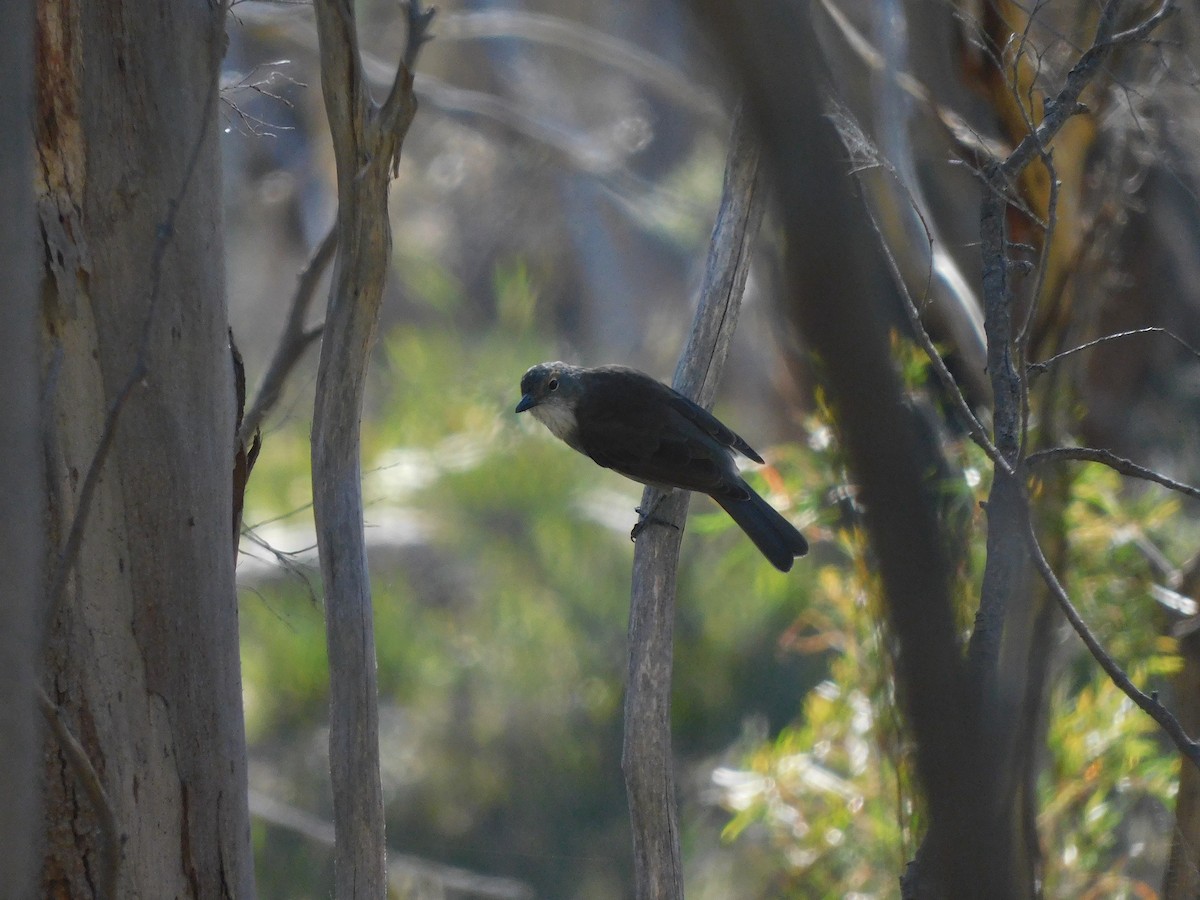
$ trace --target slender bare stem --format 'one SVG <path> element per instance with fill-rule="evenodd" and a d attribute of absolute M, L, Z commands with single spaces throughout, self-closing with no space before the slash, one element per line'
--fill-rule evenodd
<path fill-rule="evenodd" d="M 1156 721 L 1184 756 L 1200 769 L 1200 743 L 1190 738 L 1175 716 L 1157 699 L 1157 693 L 1147 694 L 1138 688 L 1124 671 L 1106 651 L 1079 614 L 1042 551 L 1027 505 L 1025 513 L 1026 538 L 1034 564 L 1070 624 L 1112 682 L 1140 708 Z"/>
<path fill-rule="evenodd" d="M 1086 461 L 1100 463 L 1124 475 L 1152 482 L 1190 497 L 1200 499 L 1200 488 L 1172 479 L 1156 471 L 1139 465 L 1107 450 L 1077 447 L 1061 447 L 1039 451 L 1029 455 L 1026 460 L 1027 466 L 1032 467 L 1042 463 L 1060 460 Z"/>
<path fill-rule="evenodd" d="M 1027 369 L 1032 374 L 1039 374 L 1045 371 L 1053 364 L 1074 354 L 1111 342 L 1141 335 L 1156 334 L 1162 334 L 1182 347 L 1195 358 L 1200 359 L 1200 351 L 1189 344 L 1169 329 L 1158 326 L 1150 326 L 1106 335 L 1056 354 L 1043 361 L 1028 364 Z"/>
<path fill-rule="evenodd" d="M 304 352 L 323 332 L 323 324 L 305 329 L 305 321 L 321 277 L 334 257 L 337 244 L 337 230 L 334 226 L 323 239 L 299 277 L 290 305 L 285 327 L 254 401 L 245 415 L 238 436 L 239 443 L 246 444 L 279 400 L 288 377 Z"/>

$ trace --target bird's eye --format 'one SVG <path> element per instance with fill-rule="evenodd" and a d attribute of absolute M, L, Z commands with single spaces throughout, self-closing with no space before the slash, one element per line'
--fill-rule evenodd
<path fill-rule="evenodd" d="M 547 385 L 547 389 L 552 392 L 558 390 L 559 383 L 557 378 L 553 378 L 548 381 Z"/>

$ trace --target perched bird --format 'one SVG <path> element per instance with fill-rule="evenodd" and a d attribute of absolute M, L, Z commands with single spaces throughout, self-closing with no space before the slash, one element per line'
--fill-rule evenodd
<path fill-rule="evenodd" d="M 579 367 L 560 362 L 548 362 L 530 367 L 521 380 L 522 397 L 515 412 L 529 411 L 561 440 L 596 463 L 644 484 L 667 490 L 679 488 L 707 494 L 723 508 L 778 570 L 790 571 L 794 558 L 806 554 L 809 546 L 801 533 L 750 487 L 740 475 L 734 460 L 735 451 L 761 464 L 764 460 L 741 438 L 702 407 L 646 374 L 623 366 Z"/>

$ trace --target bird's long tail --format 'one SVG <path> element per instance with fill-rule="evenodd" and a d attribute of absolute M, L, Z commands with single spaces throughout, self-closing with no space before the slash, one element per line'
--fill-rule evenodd
<path fill-rule="evenodd" d="M 714 498 L 753 542 L 767 559 L 780 571 L 787 572 L 792 568 L 794 558 L 808 553 L 808 543 L 802 534 L 785 518 L 747 485 L 750 496 L 744 500 L 737 500 L 716 496 Z"/>

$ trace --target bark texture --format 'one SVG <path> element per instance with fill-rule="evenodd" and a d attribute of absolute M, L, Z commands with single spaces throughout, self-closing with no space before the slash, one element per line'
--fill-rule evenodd
<path fill-rule="evenodd" d="M 314 514 L 325 594 L 326 631 L 330 673 L 330 764 L 334 801 L 336 894 L 342 898 L 377 898 L 387 891 L 385 824 L 379 761 L 376 659 L 370 585 L 363 528 L 360 425 L 368 364 L 377 329 L 391 250 L 388 187 L 398 165 L 402 142 L 416 112 L 412 70 L 432 16 L 415 0 L 406 3 L 409 30 L 405 50 L 388 97 L 379 105 L 371 98 L 359 53 L 353 4 L 348 0 L 316 0 L 315 8 L 321 57 L 322 87 L 334 150 L 338 184 L 337 247 L 317 381 L 312 432 Z"/>
<path fill-rule="evenodd" d="M 217 81 L 224 40 L 224 5 L 177 0 L 149 6 L 40 0 L 38 6 L 37 111 L 38 209 L 45 262 L 41 343 L 46 381 L 47 581 L 51 583 L 43 680 L 53 732 L 46 738 L 43 894 L 49 897 L 249 897 L 253 895 L 231 526 L 235 401 L 224 292 Z M 70 753 L 69 736 L 75 737 L 85 757 Z"/>
<path fill-rule="evenodd" d="M 633 842 L 635 891 L 638 900 L 669 900 L 685 896 L 670 725 L 676 583 L 680 547 L 690 495 L 687 491 L 676 491 L 655 508 L 656 489 L 646 488 L 641 508 L 655 509 L 654 516 L 673 527 L 650 527 L 639 536 L 634 556 L 629 627 L 629 653 L 622 766 L 625 777 Z M 739 109 L 733 125 L 720 206 L 710 243 L 696 312 L 688 342 L 680 358 L 673 381 L 674 388 L 707 408 L 712 406 L 737 321 L 750 266 L 752 248 L 765 211 L 759 174 L 760 150 Z"/>

